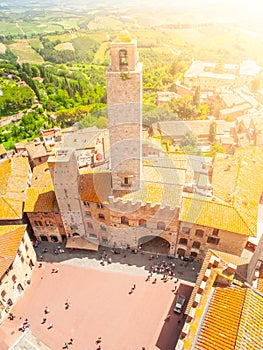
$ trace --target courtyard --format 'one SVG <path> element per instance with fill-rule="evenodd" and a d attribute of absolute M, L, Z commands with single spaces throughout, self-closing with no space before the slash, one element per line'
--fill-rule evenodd
<path fill-rule="evenodd" d="M 73 341 L 69 348 L 73 350 L 97 350 L 96 340 L 101 337 L 101 350 L 141 350 L 143 346 L 147 350 L 173 350 L 179 336 L 183 322 L 183 314 L 179 316 L 174 313 L 173 309 L 178 293 L 184 294 L 188 299 L 194 284 L 180 279 L 176 285 L 173 279 L 164 282 L 161 275 L 155 274 L 146 282 L 149 272 L 143 265 L 143 259 L 149 264 L 148 256 L 131 254 L 128 258 L 138 261 L 137 267 L 136 264 L 115 261 L 111 264 L 102 265 L 98 258 L 71 256 L 69 260 L 67 253 L 52 257 L 61 261 L 43 261 L 41 268 L 36 266 L 30 286 L 13 309 L 12 313 L 16 316 L 12 322 L 7 318 L 1 326 L 0 341 L 4 339 L 7 344 L 11 346 L 22 333 L 18 329 L 25 319 L 29 320 L 31 333 L 53 350 L 61 349 L 72 337 Z M 123 259 L 123 256 L 111 254 L 113 258 Z M 50 312 L 45 316 L 44 310 L 47 305 Z M 66 310 L 65 303 L 68 299 L 70 307 Z M 165 320 L 167 315 L 171 315 L 169 320 Z M 177 259 L 176 264 L 182 268 Z M 58 268 L 58 272 L 51 271 Z M 51 323 L 53 328 L 48 329 Z M 45 324 L 42 319 L 46 318 Z M 135 289 L 131 292 L 135 284 Z M 192 266 L 189 271 L 193 270 Z"/>

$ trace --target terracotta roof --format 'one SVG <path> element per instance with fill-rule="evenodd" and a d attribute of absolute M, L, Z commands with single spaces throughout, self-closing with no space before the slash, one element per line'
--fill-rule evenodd
<path fill-rule="evenodd" d="M 27 158 L 14 158 L 10 159 L 7 159 L 1 163 L 0 170 L 0 195 L 4 197 L 13 198 L 24 200 L 26 191 L 28 184 L 27 185 L 30 169 L 29 164 Z"/>
<path fill-rule="evenodd" d="M 170 166 L 158 166 L 144 165 L 140 190 L 126 195 L 121 198 L 125 199 L 129 199 L 135 201 L 141 200 L 143 203 L 150 202 L 155 204 L 168 205 L 172 207 L 176 207 L 179 206 L 181 198 L 183 186 L 185 181 L 185 170 L 176 168 L 171 166 L 171 161 L 166 164 Z"/>
<path fill-rule="evenodd" d="M 230 350 L 238 350 L 247 349 L 262 350 L 263 336 L 262 330 L 263 326 L 263 297 L 249 288 L 243 288 L 239 286 L 230 286 L 228 287 L 216 287 L 212 297 L 206 314 L 203 320 L 195 347 L 196 350 L 206 349 L 211 350 L 215 349 Z"/>
<path fill-rule="evenodd" d="M 39 187 L 43 188 L 48 187 L 48 188 L 53 187 L 53 184 L 49 169 L 48 164 L 47 162 L 46 162 L 33 168 L 33 172 L 31 184 L 31 187 Z"/>
<path fill-rule="evenodd" d="M 225 261 L 224 262 L 233 264 L 237 266 L 243 266 L 248 264 L 249 259 L 245 257 L 242 257 L 228 253 L 219 251 L 217 250 L 212 249 L 210 250 L 214 256 L 219 257 L 221 261 Z"/>
<path fill-rule="evenodd" d="M 8 226 L 0 226 L 0 276 L 2 276 L 13 262 L 18 248 L 26 229 L 26 225 L 12 225 Z"/>
<path fill-rule="evenodd" d="M 178 120 L 180 121 L 162 121 L 153 124 L 153 128 L 156 129 L 160 128 L 163 134 L 170 136 L 174 138 L 182 138 L 185 134 L 187 132 L 191 130 L 197 137 L 203 135 L 208 137 L 210 128 L 211 121 L 207 120 L 200 120 L 184 121 Z M 215 122 L 217 126 L 216 131 L 216 135 L 223 135 L 230 132 L 231 128 L 233 127 L 233 123 L 230 123 L 223 120 L 216 120 Z"/>
<path fill-rule="evenodd" d="M 254 236 L 255 232 L 248 225 L 244 220 L 237 210 L 232 206 L 228 204 L 220 202 L 217 202 L 200 198 L 196 198 L 196 196 L 189 196 L 187 197 L 183 197 L 179 219 L 181 221 L 192 223 L 196 224 L 228 231 L 246 235 L 250 236 Z"/>
<path fill-rule="evenodd" d="M 18 220 L 22 219 L 23 215 L 23 200 L 11 198 L 0 197 L 0 220 Z"/>
<path fill-rule="evenodd" d="M 263 327 L 263 297 L 251 289 L 247 289 L 245 301 L 243 305 L 239 329 L 237 337 L 235 349 L 239 350 L 246 349 L 251 349 L 258 350 L 262 349 L 263 339 L 263 335 L 262 331 Z"/>
<path fill-rule="evenodd" d="M 87 128 L 78 130 L 77 130 L 72 133 L 73 132 L 67 133 L 65 133 L 63 139 L 63 148 L 69 148 L 82 149 L 95 146 L 97 137 L 102 133 L 102 130 L 100 130 L 95 126 Z"/>
<path fill-rule="evenodd" d="M 240 105 L 239 105 L 229 108 L 221 109 L 220 112 L 220 116 L 226 116 L 232 113 L 241 112 L 251 109 L 251 105 L 248 103 L 244 103 Z"/>
<path fill-rule="evenodd" d="M 231 94 L 224 95 L 222 96 L 222 100 L 227 108 L 229 108 L 238 105 L 242 104 L 246 101 L 244 99 L 237 94 L 235 94 L 231 93 Z"/>
<path fill-rule="evenodd" d="M 27 212 L 57 212 L 58 210 L 58 206 L 53 188 L 51 186 L 50 188 L 46 187 L 47 188 L 30 188 L 27 190 L 27 194 L 25 206 L 24 211 Z"/>
<path fill-rule="evenodd" d="M 195 303 L 194 309 L 195 313 L 194 319 L 188 320 L 190 328 L 188 333 L 184 339 L 184 349 L 209 350 L 238 350 L 251 349 L 258 350 L 262 349 L 263 335 L 261 331 L 263 327 L 263 296 L 256 291 L 243 284 L 245 280 L 238 272 L 238 268 L 245 264 L 247 261 L 234 255 L 222 253 L 218 251 L 209 250 L 206 256 L 195 286 L 185 312 L 189 315 L 194 301 Z M 207 271 L 209 272 L 202 294 L 199 291 L 202 282 Z M 237 265 L 237 269 L 234 273 L 228 270 L 233 268 L 231 264 Z M 217 263 L 213 264 L 214 258 L 217 259 Z M 199 294 L 201 298 L 196 298 Z"/>
<path fill-rule="evenodd" d="M 257 282 L 257 288 L 263 295 L 263 264 L 261 264 L 259 271 L 259 276 Z"/>
<path fill-rule="evenodd" d="M 31 187 L 27 190 L 26 201 L 24 211 L 27 212 L 58 212 L 58 205 L 56 199 L 52 180 L 47 162 L 46 162 L 34 167 L 32 176 Z"/>
<path fill-rule="evenodd" d="M 2 145 L 4 144 L 0 144 L 0 156 L 5 154 L 8 152 L 4 149 L 6 148 Z"/>
<path fill-rule="evenodd" d="M 47 152 L 45 147 L 41 141 L 37 142 L 36 141 L 32 141 L 25 144 L 25 147 L 30 157 L 33 159 L 45 156 L 47 155 Z"/>
<path fill-rule="evenodd" d="M 237 287 L 216 287 L 209 305 L 207 312 L 204 317 L 195 347 L 196 350 L 220 350 L 218 349 L 227 350 L 231 350 L 235 349 L 236 338 L 239 326 L 240 318 L 245 297 L 245 289 L 235 286 Z"/>
<path fill-rule="evenodd" d="M 234 207 L 251 231 L 256 235 L 258 205 L 263 188 L 262 178 L 263 166 L 263 149 L 260 147 L 250 147 L 243 149 L 238 149 L 235 154 L 235 156 L 225 155 L 217 156 L 213 165 L 213 174 L 212 179 L 213 193 L 216 197 L 228 202 Z"/>
<path fill-rule="evenodd" d="M 80 198 L 84 201 L 103 202 L 107 201 L 108 196 L 111 195 L 111 171 L 89 171 L 80 175 L 79 188 Z"/>

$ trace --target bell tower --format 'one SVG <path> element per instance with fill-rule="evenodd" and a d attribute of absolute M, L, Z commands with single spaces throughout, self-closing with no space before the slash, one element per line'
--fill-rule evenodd
<path fill-rule="evenodd" d="M 132 40 L 127 32 L 122 32 L 118 40 L 111 44 L 110 55 L 111 62 L 106 73 L 107 95 L 109 130 L 111 150 L 111 159 L 112 181 L 113 190 L 122 193 L 134 191 L 140 189 L 140 181 L 142 165 L 142 148 L 141 144 L 142 138 L 142 63 L 138 62 L 137 44 L 136 40 Z"/>

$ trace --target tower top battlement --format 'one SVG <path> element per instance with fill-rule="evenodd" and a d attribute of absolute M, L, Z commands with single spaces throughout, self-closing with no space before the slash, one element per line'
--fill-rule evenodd
<path fill-rule="evenodd" d="M 132 38 L 129 33 L 128 30 L 124 30 L 120 32 L 119 35 L 119 37 L 115 40 L 118 42 L 131 42 L 132 40 Z"/>

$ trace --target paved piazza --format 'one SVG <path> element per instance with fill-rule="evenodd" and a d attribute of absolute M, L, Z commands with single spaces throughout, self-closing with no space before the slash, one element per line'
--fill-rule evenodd
<path fill-rule="evenodd" d="M 53 350 L 62 349 L 65 343 L 72 338 L 74 343 L 68 347 L 73 350 L 97 350 L 96 340 L 101 337 L 101 350 L 141 350 L 143 346 L 147 350 L 170 350 L 174 349 L 183 321 L 178 322 L 179 317 L 173 313 L 173 309 L 178 291 L 176 294 L 174 280 L 162 281 L 162 275 L 153 274 L 150 280 L 145 281 L 149 273 L 143 264 L 148 265 L 154 263 L 149 261 L 147 254 L 130 254 L 123 258 L 131 262 L 129 263 L 119 262 L 124 256 L 111 254 L 114 263 L 102 266 L 98 258 L 100 253 L 91 253 L 89 258 L 82 256 L 67 255 L 66 253 L 60 255 L 47 257 L 57 261 L 50 262 L 44 261 L 42 267 L 36 267 L 30 286 L 12 311 L 16 318 L 12 321 L 6 319 L 0 328 L 0 339 L 1 349 L 5 350 L 4 342 L 11 346 L 22 333 L 18 329 L 21 324 L 27 317 L 30 323 L 30 330 L 33 335 Z M 193 283 L 181 280 L 177 285 L 179 292 L 189 297 L 192 289 Z M 191 266 L 186 267 L 180 260 L 175 259 L 176 269 L 181 269 L 180 275 L 184 274 L 196 274 L 195 268 Z M 65 303 L 67 299 L 71 305 L 66 311 Z M 47 305 L 50 312 L 45 316 L 44 310 Z M 130 294 L 131 289 L 135 283 L 136 289 Z M 139 262 L 135 265 L 131 264 L 132 259 Z M 58 273 L 52 273 L 52 269 L 59 269 Z M 167 314 L 171 315 L 170 319 L 165 321 Z M 44 317 L 47 319 L 45 323 L 41 323 Z M 50 323 L 54 324 L 52 328 L 48 329 Z M 42 349 L 41 345 L 35 349 Z M 158 282 L 153 283 L 156 277 Z"/>

